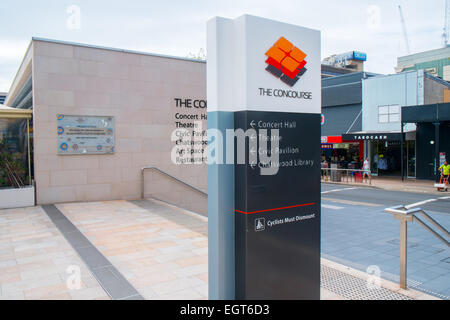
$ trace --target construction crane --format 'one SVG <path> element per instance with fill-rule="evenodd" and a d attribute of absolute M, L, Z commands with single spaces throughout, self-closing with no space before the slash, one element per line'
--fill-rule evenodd
<path fill-rule="evenodd" d="M 445 7 L 445 14 L 444 27 L 442 36 L 443 40 L 443 46 L 446 47 L 448 46 L 450 29 L 450 19 L 449 21 L 450 16 L 449 12 L 450 8 L 450 0 L 446 0 Z"/>
<path fill-rule="evenodd" d="M 399 10 L 400 16 L 403 32 L 403 36 L 404 38 L 407 51 L 408 54 L 410 54 L 410 51 L 409 40 L 406 28 L 406 24 L 404 18 L 403 12 L 401 7 L 400 5 L 398 6 Z"/>

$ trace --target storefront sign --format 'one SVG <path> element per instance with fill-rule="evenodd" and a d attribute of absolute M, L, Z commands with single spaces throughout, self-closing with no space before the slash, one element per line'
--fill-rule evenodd
<path fill-rule="evenodd" d="M 357 133 L 353 134 L 343 134 L 341 138 L 345 141 L 365 141 L 369 140 L 370 141 L 374 140 L 374 141 L 378 140 L 395 141 L 400 141 L 401 139 L 401 133 Z"/>
<path fill-rule="evenodd" d="M 322 136 L 321 139 L 321 143 L 342 143 L 343 141 L 342 136 Z"/>
<path fill-rule="evenodd" d="M 350 145 L 348 144 L 343 143 L 345 144 L 340 143 L 342 144 L 335 144 L 333 145 L 334 149 L 349 149 Z"/>
<path fill-rule="evenodd" d="M 98 154 L 110 154 L 115 152 L 115 130 L 114 117 L 106 116 L 78 116 L 57 114 L 57 126 L 58 146 L 57 153 L 60 155 Z"/>

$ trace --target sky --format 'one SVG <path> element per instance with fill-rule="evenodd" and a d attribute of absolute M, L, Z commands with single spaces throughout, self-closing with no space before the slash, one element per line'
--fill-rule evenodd
<path fill-rule="evenodd" d="M 402 6 L 411 54 L 443 47 L 442 35 L 444 24 L 445 0 L 287 0 L 144 0 L 41 0 L 37 1 L 21 0 L 0 0 L 0 91 L 8 91 L 32 37 L 37 37 L 185 57 L 191 53 L 195 54 L 206 47 L 206 21 L 215 16 L 235 18 L 243 14 L 251 14 L 319 30 L 322 32 L 322 58 L 335 54 L 356 50 L 367 53 L 368 59 L 365 65 L 365 71 L 387 74 L 394 73 L 397 57 L 408 54 L 399 13 L 398 5 Z"/>

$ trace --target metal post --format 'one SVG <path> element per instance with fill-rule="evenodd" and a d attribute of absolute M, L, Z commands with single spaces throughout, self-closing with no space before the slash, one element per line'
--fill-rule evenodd
<path fill-rule="evenodd" d="M 29 184 L 30 186 L 33 185 L 32 180 L 31 160 L 31 155 L 30 136 L 30 124 L 29 126 L 30 119 L 27 119 L 27 143 L 28 161 L 28 166 Z"/>
<path fill-rule="evenodd" d="M 145 197 L 144 194 L 144 190 L 145 184 L 144 180 L 145 176 L 145 169 L 143 169 L 145 168 L 141 169 L 141 198 L 143 201 Z"/>
<path fill-rule="evenodd" d="M 406 220 L 402 220 L 400 224 L 400 286 L 403 290 L 407 288 L 407 222 Z"/>
<path fill-rule="evenodd" d="M 437 174 L 437 168 L 439 168 L 439 164 L 440 142 L 440 123 L 438 122 L 436 123 L 434 123 L 435 129 L 435 171 L 434 171 L 436 176 Z"/>
<path fill-rule="evenodd" d="M 404 138 L 404 133 L 403 122 L 401 122 L 401 178 L 403 182 L 404 180 L 404 143 L 405 139 Z"/>

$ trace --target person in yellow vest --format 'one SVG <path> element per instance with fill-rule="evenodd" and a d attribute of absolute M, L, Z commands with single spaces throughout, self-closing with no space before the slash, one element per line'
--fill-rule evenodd
<path fill-rule="evenodd" d="M 444 179 L 448 179 L 450 174 L 450 166 L 446 160 L 443 165 L 439 168 L 439 170 Z"/>

